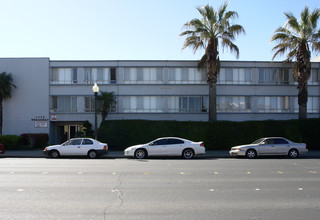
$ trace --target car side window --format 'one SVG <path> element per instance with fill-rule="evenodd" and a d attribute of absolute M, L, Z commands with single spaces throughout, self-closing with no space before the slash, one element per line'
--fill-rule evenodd
<path fill-rule="evenodd" d="M 82 139 L 74 139 L 73 141 L 72 139 L 70 145 L 81 145 L 81 143 Z"/>
<path fill-rule="evenodd" d="M 272 139 L 268 139 L 264 141 L 266 142 L 264 143 L 269 144 L 274 144 L 274 140 Z"/>
<path fill-rule="evenodd" d="M 288 144 L 288 142 L 286 140 L 282 139 L 278 138 L 280 139 L 275 139 L 275 144 Z"/>
<path fill-rule="evenodd" d="M 183 144 L 184 142 L 184 141 L 177 139 L 168 139 L 167 141 L 167 145 L 168 145 Z"/>
<path fill-rule="evenodd" d="M 82 143 L 82 145 L 93 145 L 93 141 L 92 141 L 89 139 L 84 139 Z"/>
<path fill-rule="evenodd" d="M 156 141 L 152 144 L 155 145 L 166 145 L 167 139 L 161 139 Z"/>

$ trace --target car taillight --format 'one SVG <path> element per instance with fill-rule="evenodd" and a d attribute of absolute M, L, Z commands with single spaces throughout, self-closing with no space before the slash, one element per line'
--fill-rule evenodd
<path fill-rule="evenodd" d="M 107 148 L 106 144 L 103 149 L 106 150 Z"/>
<path fill-rule="evenodd" d="M 201 141 L 200 146 L 203 146 L 204 148 L 204 142 L 202 142 Z"/>

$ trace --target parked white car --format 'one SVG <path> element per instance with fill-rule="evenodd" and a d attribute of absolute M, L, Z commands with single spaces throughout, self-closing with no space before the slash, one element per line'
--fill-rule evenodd
<path fill-rule="evenodd" d="M 124 150 L 124 156 L 134 157 L 138 159 L 142 159 L 151 156 L 181 156 L 186 159 L 190 159 L 197 155 L 205 154 L 205 148 L 203 142 L 195 142 L 188 140 L 180 138 L 174 137 L 163 137 L 165 138 L 160 138 L 150 142 L 150 143 L 132 146 Z"/>
<path fill-rule="evenodd" d="M 87 156 L 92 159 L 107 153 L 108 149 L 108 145 L 106 143 L 102 143 L 94 139 L 90 138 L 73 138 L 60 145 L 57 145 L 49 146 L 44 149 L 44 153 L 49 156 L 53 158 L 57 158 L 61 156 Z"/>
<path fill-rule="evenodd" d="M 245 156 L 248 158 L 252 159 L 258 157 L 256 156 L 273 155 L 286 155 L 290 158 L 294 158 L 298 157 L 298 155 L 307 153 L 308 151 L 305 143 L 296 143 L 284 138 L 280 137 L 269 137 L 265 138 L 262 138 L 255 141 L 251 144 L 244 145 L 232 147 L 230 151 L 229 152 L 231 156 Z"/>

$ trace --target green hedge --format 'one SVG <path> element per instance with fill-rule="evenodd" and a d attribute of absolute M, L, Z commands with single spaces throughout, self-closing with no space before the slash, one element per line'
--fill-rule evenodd
<path fill-rule="evenodd" d="M 274 136 L 285 137 L 295 142 L 302 142 L 307 143 L 308 148 L 312 150 L 320 150 L 320 146 L 317 135 L 320 134 L 320 119 L 308 119 L 306 120 L 298 120 L 276 121 L 272 120 L 264 121 L 256 121 L 234 122 L 227 121 L 207 122 L 201 122 L 161 121 L 135 120 L 110 120 L 102 122 L 99 129 L 99 140 L 108 144 L 112 150 L 122 150 L 127 147 L 132 145 L 146 143 L 156 138 L 169 136 L 174 137 L 180 137 L 195 141 L 204 141 L 207 150 L 229 150 L 231 146 L 250 143 L 259 138 Z"/>
<path fill-rule="evenodd" d="M 4 135 L 0 136 L 0 143 L 3 144 L 6 150 L 14 150 L 18 148 L 21 137 L 20 136 L 12 135 Z"/>
<path fill-rule="evenodd" d="M 27 145 L 31 147 L 32 148 L 40 148 L 44 149 L 45 145 L 46 147 L 49 140 L 49 135 L 45 133 L 24 133 L 26 134 L 21 134 L 21 141 L 22 145 Z"/>

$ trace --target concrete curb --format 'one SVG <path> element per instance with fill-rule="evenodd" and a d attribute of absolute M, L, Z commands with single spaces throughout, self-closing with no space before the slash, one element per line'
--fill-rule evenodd
<path fill-rule="evenodd" d="M 4 154 L 0 154 L 0 158 L 45 158 L 47 157 L 43 152 L 42 150 L 27 150 L 15 151 L 9 150 Z M 231 158 L 228 151 L 207 151 L 205 155 L 202 155 L 196 158 Z M 126 158 L 123 153 L 123 151 L 109 151 L 107 155 L 105 155 L 100 158 L 108 158 L 112 159 L 121 158 Z M 306 154 L 298 156 L 300 157 L 298 158 L 319 158 L 320 160 L 320 151 L 310 151 Z"/>

